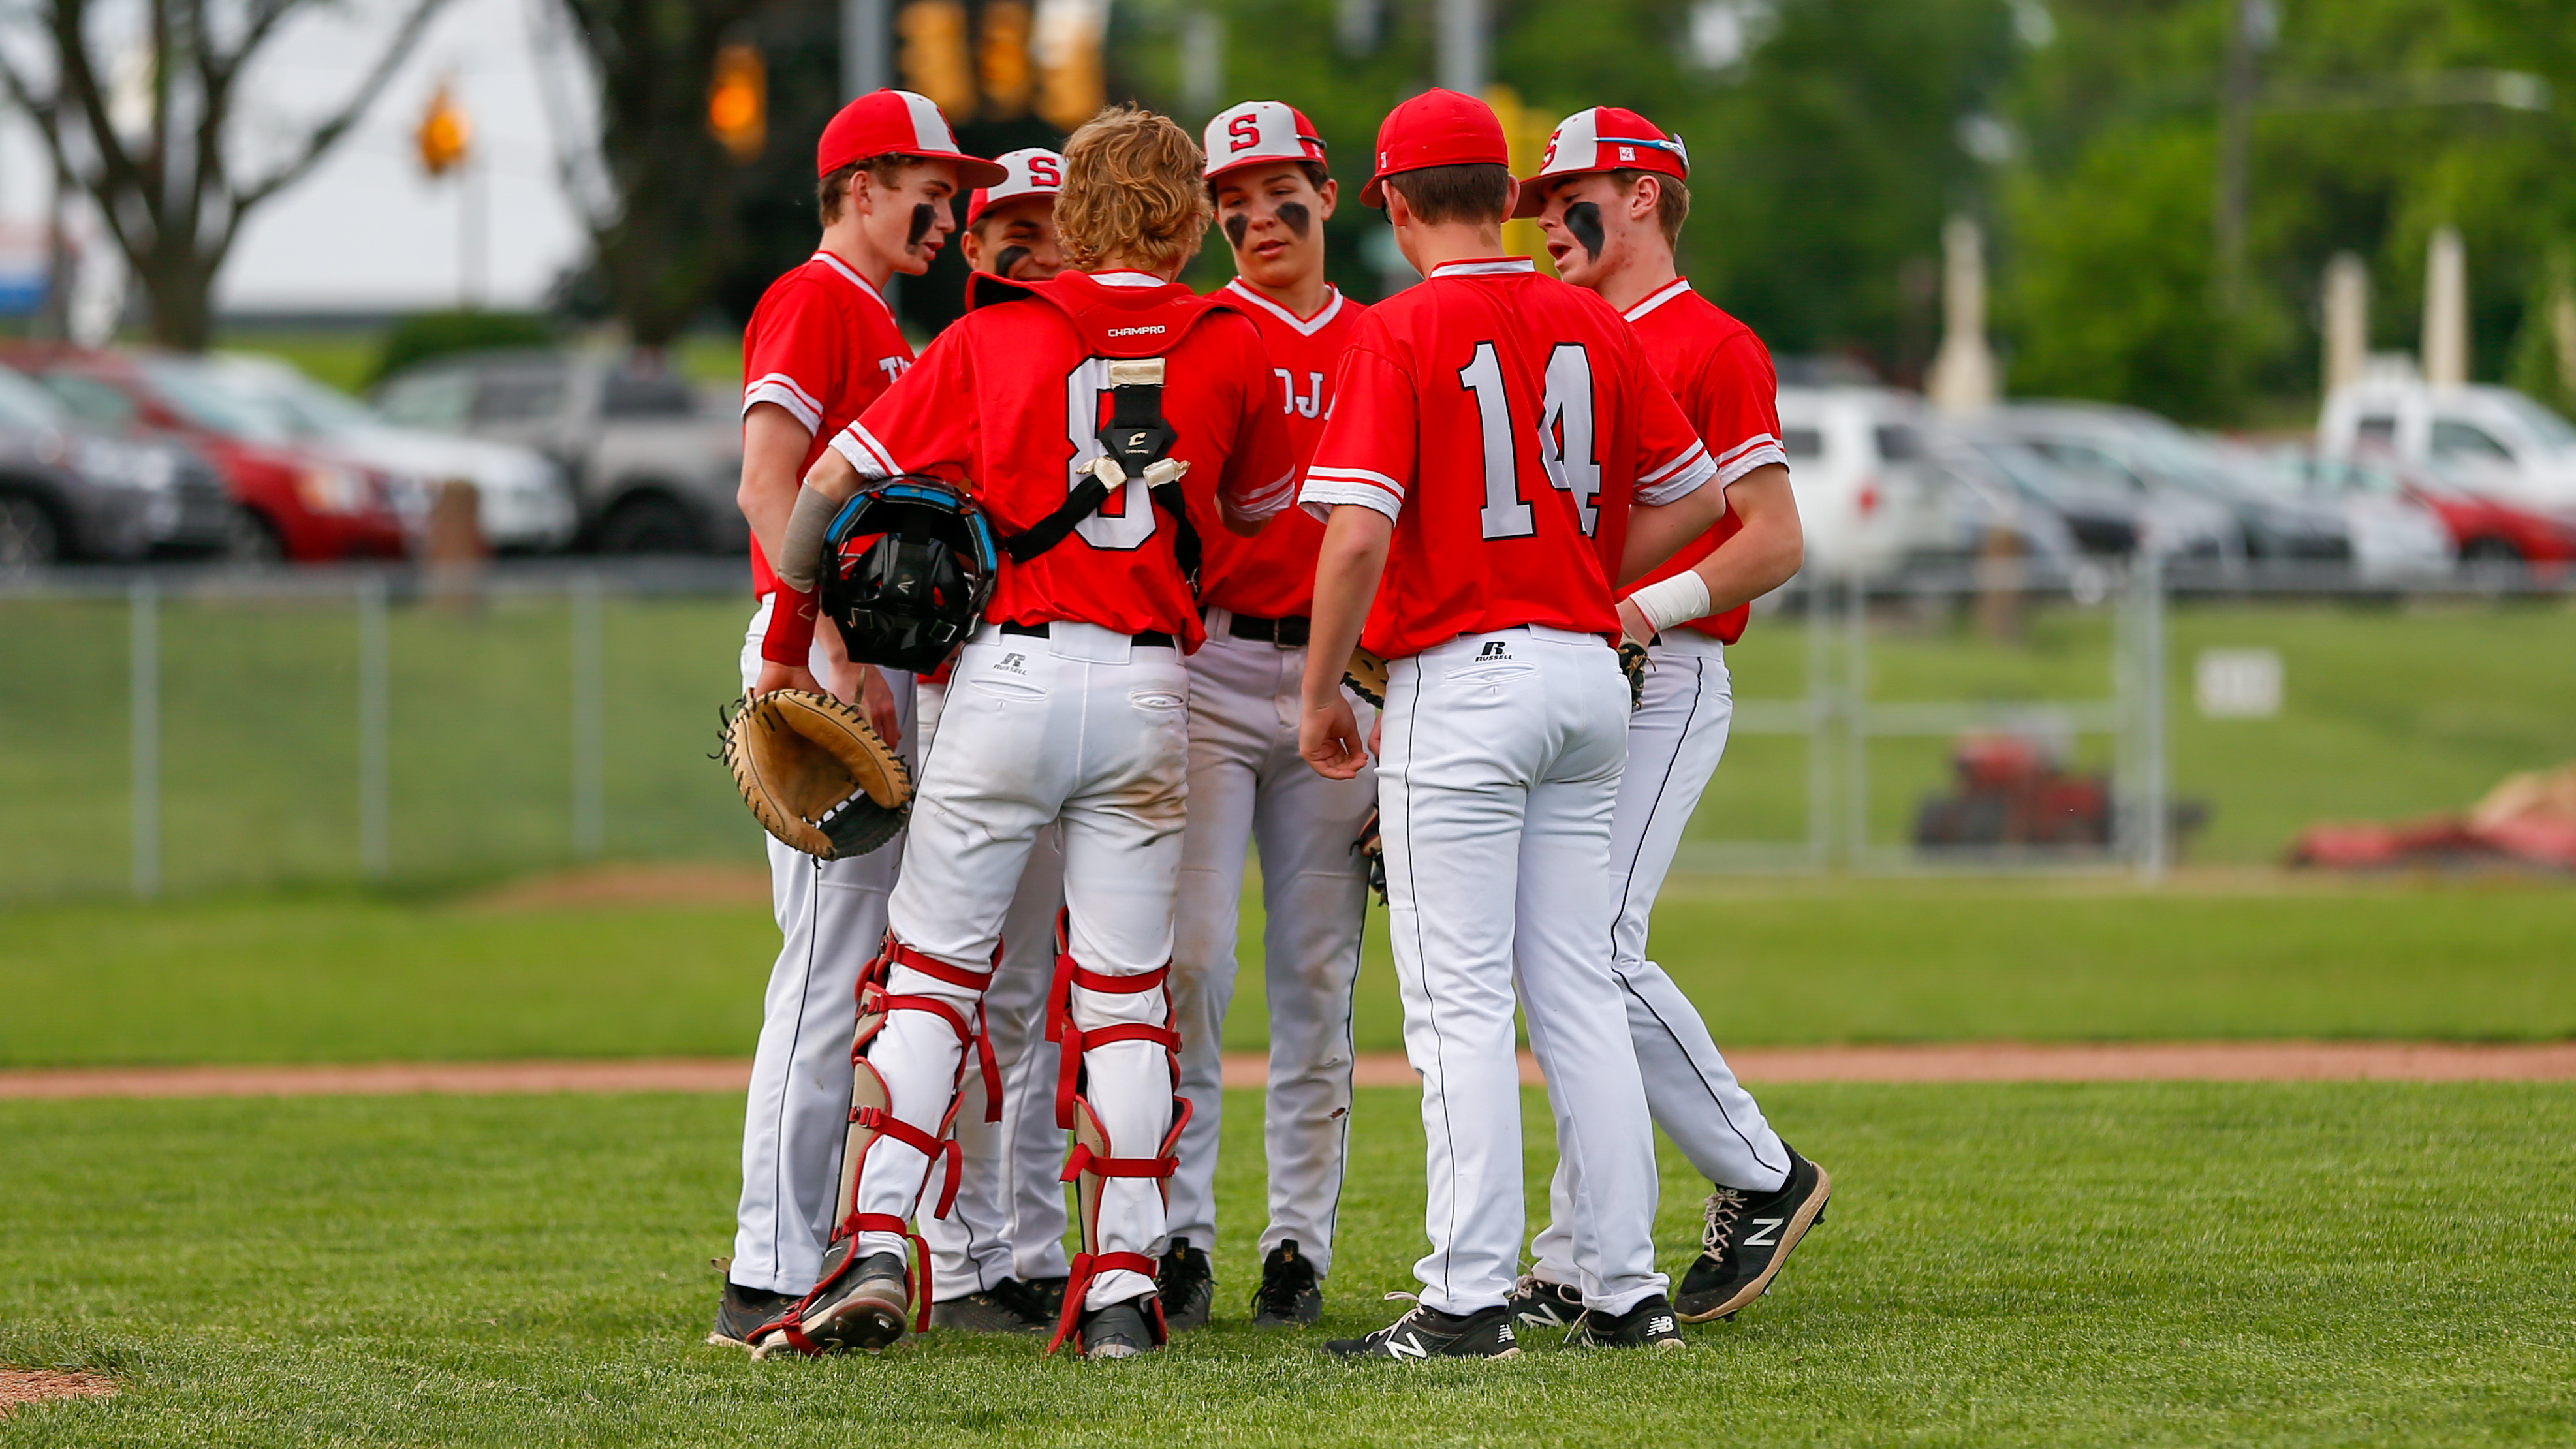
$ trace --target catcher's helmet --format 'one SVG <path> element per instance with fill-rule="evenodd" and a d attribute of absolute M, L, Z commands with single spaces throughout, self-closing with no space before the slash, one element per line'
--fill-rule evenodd
<path fill-rule="evenodd" d="M 915 474 L 867 480 L 828 524 L 819 574 L 819 606 L 838 625 L 852 660 L 921 672 L 931 672 L 974 631 L 993 590 L 997 569 L 997 549 L 988 520 L 967 492 L 940 479 Z"/>

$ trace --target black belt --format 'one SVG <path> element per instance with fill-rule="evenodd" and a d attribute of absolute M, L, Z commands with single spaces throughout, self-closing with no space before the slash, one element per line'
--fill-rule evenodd
<path fill-rule="evenodd" d="M 1004 623 L 999 626 L 1002 634 L 1044 638 L 1050 637 L 1050 624 L 1044 620 L 1034 623 Z M 1159 631 L 1146 631 L 1129 636 L 1133 645 L 1147 647 L 1178 648 L 1177 642 L 1173 635 Z"/>
<path fill-rule="evenodd" d="M 1232 614 L 1227 627 L 1232 638 L 1272 643 L 1285 648 L 1303 647 L 1310 641 L 1310 620 L 1305 617 L 1291 617 L 1275 619 L 1256 618 L 1239 614 Z"/>

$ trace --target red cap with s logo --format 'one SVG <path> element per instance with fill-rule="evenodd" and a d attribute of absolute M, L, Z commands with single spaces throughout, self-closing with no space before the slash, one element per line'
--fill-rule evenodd
<path fill-rule="evenodd" d="M 1242 166 L 1281 161 L 1324 163 L 1326 150 L 1314 126 L 1303 113 L 1279 101 L 1249 101 L 1230 108 L 1213 117 L 1204 130 L 1205 177 L 1211 179 Z"/>
<path fill-rule="evenodd" d="M 1689 167 L 1687 151 L 1678 137 L 1668 136 L 1638 113 L 1618 107 L 1595 107 L 1568 116 L 1553 130 L 1538 173 L 1524 180 L 1515 217 L 1535 217 L 1546 207 L 1546 183 L 1554 178 L 1619 170 L 1650 172 L 1687 180 Z"/>
<path fill-rule="evenodd" d="M 993 160 L 1007 173 L 1003 180 L 972 192 L 964 223 L 971 228 L 989 206 L 1027 196 L 1055 197 L 1061 192 L 1064 162 L 1057 152 L 1043 148 L 1027 148 L 1002 154 Z"/>

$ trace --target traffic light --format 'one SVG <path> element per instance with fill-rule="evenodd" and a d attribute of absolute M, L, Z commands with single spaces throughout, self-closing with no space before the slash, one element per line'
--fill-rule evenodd
<path fill-rule="evenodd" d="M 972 118 L 976 110 L 977 93 L 968 45 L 968 16 L 959 0 L 912 0 L 897 13 L 895 25 L 901 42 L 898 64 L 904 87 L 929 98 L 940 107 L 952 124 Z"/>
<path fill-rule="evenodd" d="M 435 90 L 414 136 L 420 161 L 429 177 L 437 178 L 462 165 L 468 154 L 471 128 L 467 117 L 452 101 L 448 85 L 442 81 Z"/>
<path fill-rule="evenodd" d="M 708 130 L 738 165 L 747 165 L 759 158 L 766 141 L 766 67 L 760 52 L 750 45 L 734 44 L 721 47 L 717 55 L 707 101 Z"/>
<path fill-rule="evenodd" d="M 1037 0 L 1033 47 L 1039 71 L 1036 109 L 1041 117 L 1059 130 L 1070 132 L 1089 120 L 1104 104 L 1101 48 L 1108 15 L 1107 0 Z"/>
<path fill-rule="evenodd" d="M 1033 83 L 1029 59 L 1031 15 L 1025 0 L 987 0 L 981 12 L 977 49 L 977 70 L 988 117 L 997 120 L 1013 120 L 1028 112 Z"/>
<path fill-rule="evenodd" d="M 1530 175 L 1538 169 L 1553 127 L 1544 114 L 1526 108 L 1515 89 L 1500 83 L 1487 86 L 1485 97 L 1505 133 L 1510 168 L 1517 177 Z M 1502 231 L 1507 254 L 1531 256 L 1540 272 L 1554 276 L 1555 266 L 1544 245 L 1544 235 L 1535 219 L 1507 220 Z"/>

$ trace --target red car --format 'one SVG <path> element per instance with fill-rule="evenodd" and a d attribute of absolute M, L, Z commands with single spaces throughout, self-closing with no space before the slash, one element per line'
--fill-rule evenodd
<path fill-rule="evenodd" d="M 76 415 L 105 430 L 174 433 L 197 445 L 221 474 L 238 512 L 232 550 L 235 557 L 322 561 L 356 557 L 398 557 L 406 553 L 407 535 L 385 474 L 299 446 L 276 421 L 206 379 L 201 362 L 176 353 L 50 348 L 15 351 L 8 360 L 52 390 Z"/>
<path fill-rule="evenodd" d="M 2317 491 L 2404 495 L 2436 514 L 2451 535 L 2461 562 L 2561 566 L 2576 559 L 2576 514 L 2549 514 L 2470 492 L 2421 467 L 2376 452 L 2362 457 L 2324 457 L 2299 449 L 2294 465 Z"/>

